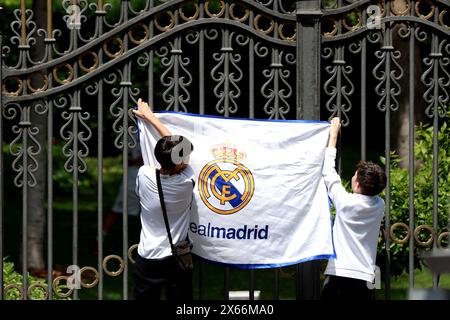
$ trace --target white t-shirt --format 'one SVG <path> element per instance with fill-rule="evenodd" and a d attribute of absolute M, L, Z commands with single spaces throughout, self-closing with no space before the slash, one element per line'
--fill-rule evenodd
<path fill-rule="evenodd" d="M 378 196 L 368 196 L 360 194 L 348 193 L 342 185 L 341 180 L 335 169 L 336 148 L 326 148 L 323 170 L 323 176 L 331 199 L 336 210 L 336 215 L 333 228 L 333 239 L 337 258 L 334 260 L 329 260 L 327 267 L 324 273 L 328 275 L 333 275 L 363 280 L 372 282 L 375 275 L 375 265 L 379 232 L 382 219 L 384 215 L 384 200 Z"/>
<path fill-rule="evenodd" d="M 148 259 L 160 259 L 172 255 L 167 233 L 160 201 L 156 179 L 156 172 L 155 168 L 145 165 L 140 168 L 136 180 L 136 192 L 140 198 L 141 210 L 141 224 L 142 226 L 138 248 L 138 254 L 142 257 Z M 161 174 L 161 182 L 167 214 L 173 243 L 174 244 L 181 240 L 185 239 L 188 233 L 188 227 L 191 208 L 193 199 L 194 173 L 191 167 L 187 166 L 180 174 L 168 175 Z"/>

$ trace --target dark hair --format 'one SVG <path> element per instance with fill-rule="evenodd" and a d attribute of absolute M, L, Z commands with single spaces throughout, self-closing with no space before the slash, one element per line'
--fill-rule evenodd
<path fill-rule="evenodd" d="M 386 185 L 386 176 L 384 170 L 378 165 L 371 162 L 361 161 L 356 165 L 357 177 L 357 181 L 360 186 L 362 194 L 370 196 L 376 195 L 383 191 Z"/>
<path fill-rule="evenodd" d="M 172 169 L 178 164 L 193 151 L 193 146 L 191 142 L 186 138 L 182 136 L 176 135 L 170 136 L 165 136 L 159 139 L 156 145 L 154 150 L 155 156 L 157 160 L 160 164 L 162 168 L 167 169 Z"/>

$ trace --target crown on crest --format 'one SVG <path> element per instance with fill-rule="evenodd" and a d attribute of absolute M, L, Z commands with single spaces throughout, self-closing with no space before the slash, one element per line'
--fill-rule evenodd
<path fill-rule="evenodd" d="M 235 144 L 228 142 L 224 142 L 226 143 L 222 143 L 212 146 L 210 150 L 211 153 L 216 159 L 223 158 L 241 161 L 242 160 L 246 158 L 247 156 L 245 152 L 241 150 L 239 150 Z"/>

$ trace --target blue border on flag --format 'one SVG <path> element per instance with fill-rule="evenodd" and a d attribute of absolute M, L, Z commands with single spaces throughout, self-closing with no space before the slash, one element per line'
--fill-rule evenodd
<path fill-rule="evenodd" d="M 263 269 L 283 267 L 297 264 L 314 260 L 331 259 L 335 259 L 337 254 L 333 253 L 334 254 L 328 254 L 318 255 L 306 258 L 301 259 L 297 261 L 283 263 L 271 264 L 236 264 L 220 262 L 212 260 L 207 259 L 199 256 L 195 254 L 195 256 L 204 261 L 214 264 L 242 269 Z M 333 250 L 334 252 L 334 245 Z"/>
<path fill-rule="evenodd" d="M 248 118 L 230 117 L 226 117 L 215 115 L 203 115 L 183 112 L 169 111 L 152 111 L 156 114 L 176 114 L 197 117 L 212 118 L 228 120 L 237 120 L 254 121 L 275 122 L 280 122 L 287 123 L 285 122 L 298 123 L 320 123 L 329 124 L 329 122 L 327 121 L 315 120 L 291 120 L 269 119 L 262 119 Z"/>

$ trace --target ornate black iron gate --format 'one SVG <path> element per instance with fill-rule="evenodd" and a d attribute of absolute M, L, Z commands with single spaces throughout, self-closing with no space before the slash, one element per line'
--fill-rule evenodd
<path fill-rule="evenodd" d="M 378 133 L 384 140 L 387 174 L 391 172 L 391 132 L 393 116 L 406 106 L 409 179 L 409 222 L 391 224 L 391 182 L 389 178 L 386 194 L 385 242 L 386 252 L 386 298 L 390 297 L 390 245 L 394 241 L 409 244 L 410 287 L 414 282 L 414 246 L 423 242 L 408 235 L 429 229 L 431 242 L 427 246 L 438 246 L 449 233 L 443 231 L 439 236 L 438 179 L 438 131 L 440 119 L 445 117 L 445 106 L 449 104 L 450 8 L 447 0 L 269 0 L 119 1 L 63 0 L 61 5 L 67 13 L 61 27 L 54 29 L 52 2 L 48 0 L 45 19 L 26 7 L 26 1 L 22 0 L 20 8 L 14 10 L 8 36 L 2 35 L 1 80 L 0 144 L 9 146 L 0 155 L 1 176 L 0 183 L 0 257 L 6 242 L 4 224 L 15 208 L 21 211 L 23 285 L 8 285 L 0 294 L 16 288 L 26 300 L 32 288 L 27 281 L 29 220 L 35 210 L 29 206 L 32 190 L 41 186 L 45 193 L 48 282 L 47 297 L 69 295 L 73 292 L 55 292 L 56 284 L 69 277 L 53 277 L 54 252 L 54 177 L 55 139 L 61 141 L 64 170 L 72 184 L 72 265 L 79 265 L 80 192 L 80 176 L 88 170 L 87 156 L 95 156 L 97 172 L 97 237 L 101 239 L 104 212 L 103 161 L 107 146 L 116 148 L 122 153 L 123 187 L 127 190 L 128 151 L 136 146 L 134 119 L 129 110 L 141 96 L 157 109 L 248 118 L 293 119 L 326 119 L 340 115 L 346 128 L 358 127 L 360 134 L 360 158 L 368 158 L 368 130 L 374 129 L 369 119 L 377 112 L 382 115 L 384 129 Z M 433 124 L 434 173 L 432 178 L 433 200 L 432 206 L 433 226 L 415 226 L 414 193 L 414 116 L 423 102 L 426 107 L 418 112 L 429 117 Z M 128 234 L 127 195 L 123 196 L 122 254 L 104 257 L 102 240 L 98 243 L 97 267 L 81 267 L 81 275 L 89 272 L 96 275 L 91 283 L 80 283 L 85 287 L 98 286 L 98 298 L 103 299 L 103 273 L 123 277 L 123 298 L 128 299 L 128 270 L 134 246 L 129 247 Z M 319 268 L 317 263 L 307 263 L 297 267 L 297 298 L 315 299 L 319 292 Z M 11 188 L 21 193 L 22 205 L 10 205 Z M 279 299 L 279 269 L 274 271 L 274 298 Z M 249 271 L 250 298 L 254 298 L 254 279 L 256 271 Z M 225 269 L 224 298 L 228 298 L 229 269 Z M 111 260 L 119 261 L 120 267 L 116 272 L 109 271 L 108 264 Z M 203 298 L 204 280 L 201 270 L 199 299 Z M 107 137 L 112 128 L 115 143 L 108 145 Z M 404 227 L 406 234 L 401 240 L 394 233 Z M 416 96 L 420 86 L 424 91 L 418 103 Z M 425 54 L 420 56 L 416 49 L 419 45 Z"/>

